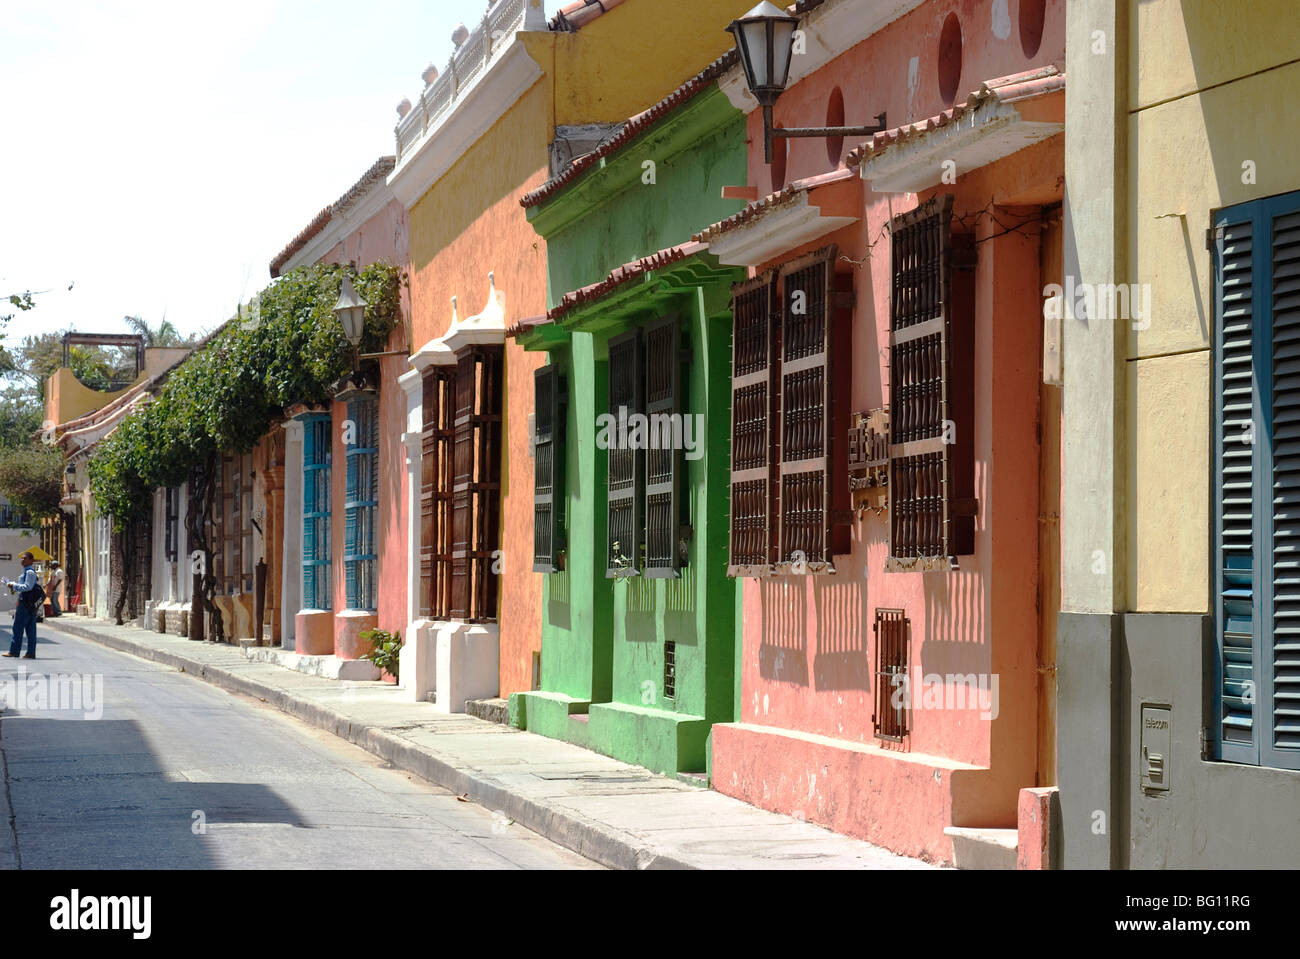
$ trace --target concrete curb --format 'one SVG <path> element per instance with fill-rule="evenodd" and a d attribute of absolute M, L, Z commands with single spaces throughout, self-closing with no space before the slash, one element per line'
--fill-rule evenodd
<path fill-rule="evenodd" d="M 221 667 L 203 663 L 145 643 L 111 635 L 74 623 L 61 621 L 56 625 L 46 623 L 47 628 L 91 641 L 146 660 L 171 667 L 230 692 L 250 696 L 350 742 L 401 769 L 460 795 L 467 794 L 475 803 L 503 814 L 535 833 L 600 864 L 615 869 L 692 869 L 698 867 L 622 832 L 575 815 L 566 809 L 521 795 L 468 767 L 454 762 L 378 726 L 356 723 L 337 711 Z"/>

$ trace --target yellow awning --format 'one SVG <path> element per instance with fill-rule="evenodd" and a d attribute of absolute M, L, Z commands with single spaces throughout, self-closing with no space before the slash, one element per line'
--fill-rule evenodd
<path fill-rule="evenodd" d="M 40 547 L 37 543 L 22 550 L 14 554 L 16 559 L 24 552 L 30 552 L 35 561 L 44 562 L 50 561 L 54 558 Z"/>

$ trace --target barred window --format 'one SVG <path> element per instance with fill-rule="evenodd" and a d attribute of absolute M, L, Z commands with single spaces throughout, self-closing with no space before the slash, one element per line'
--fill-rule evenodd
<path fill-rule="evenodd" d="M 837 247 L 832 245 L 733 287 L 732 448 L 729 576 L 754 576 L 775 573 L 834 573 L 833 557 L 850 552 L 848 484 L 838 481 L 846 473 L 849 393 L 848 362 L 852 300 L 849 275 L 835 273 Z"/>
<path fill-rule="evenodd" d="M 975 515 L 973 449 L 974 368 L 973 309 L 973 271 L 956 271 L 953 266 L 974 266 L 971 238 L 951 235 L 952 194 L 944 194 L 891 221 L 892 293 L 890 315 L 890 440 L 889 495 L 890 537 L 887 572 L 947 569 L 951 558 L 973 553 Z"/>

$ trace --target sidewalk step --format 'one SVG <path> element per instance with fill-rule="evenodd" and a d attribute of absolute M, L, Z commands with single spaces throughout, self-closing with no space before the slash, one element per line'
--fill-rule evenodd
<path fill-rule="evenodd" d="M 950 827 L 945 828 L 944 833 L 953 840 L 954 865 L 959 869 L 980 870 L 1015 870 L 1017 866 L 1018 831 L 1013 828 Z"/>
<path fill-rule="evenodd" d="M 508 700 L 501 698 L 492 698 L 480 700 L 467 700 L 465 706 L 466 714 L 488 721 L 508 726 Z"/>

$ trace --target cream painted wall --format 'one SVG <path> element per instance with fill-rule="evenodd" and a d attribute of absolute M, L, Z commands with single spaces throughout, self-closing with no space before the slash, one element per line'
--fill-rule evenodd
<path fill-rule="evenodd" d="M 1135 34 L 1128 118 L 1128 283 L 1150 284 L 1151 314 L 1149 329 L 1128 332 L 1128 550 L 1133 561 L 1126 576 L 1129 610 L 1206 613 L 1209 606 L 1210 343 L 1213 324 L 1212 262 L 1204 240 L 1213 209 L 1300 188 L 1293 117 L 1300 68 L 1300 48 L 1300 21 L 1293 3 L 1281 0 L 1251 4 L 1220 2 L 1177 3 L 1172 0 L 1150 0 L 1130 7 Z M 1254 182 L 1243 182 L 1245 161 L 1252 161 Z"/>

